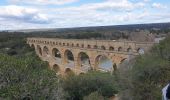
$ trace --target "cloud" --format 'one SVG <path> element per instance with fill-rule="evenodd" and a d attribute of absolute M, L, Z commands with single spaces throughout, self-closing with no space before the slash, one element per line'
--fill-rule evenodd
<path fill-rule="evenodd" d="M 166 6 L 159 3 L 153 3 L 152 6 L 154 8 L 163 9 L 164 8 L 168 8 Z"/>
<path fill-rule="evenodd" d="M 62 5 L 71 3 L 79 1 L 77 0 L 9 0 L 9 2 L 17 4 L 18 3 L 30 4 L 39 5 Z"/>
<path fill-rule="evenodd" d="M 145 6 L 146 5 L 142 2 L 133 3 L 127 0 L 106 0 L 108 1 L 97 3 L 88 4 L 81 6 L 83 9 L 99 10 L 107 10 L 122 11 L 130 11 L 135 9 L 138 8 Z"/>
<path fill-rule="evenodd" d="M 145 23 L 153 22 L 170 21 L 170 15 L 168 12 L 169 10 L 160 9 L 161 8 L 165 8 L 162 4 L 158 3 L 154 3 L 150 0 L 138 0 L 134 2 L 134 0 L 104 0 L 100 2 L 95 2 L 91 3 L 81 4 L 74 6 L 75 5 L 59 6 L 55 6 L 49 7 L 52 5 L 46 5 L 45 2 L 49 4 L 53 3 L 48 1 L 55 1 L 53 0 L 31 0 L 26 2 L 31 4 L 27 5 L 23 4 L 27 0 L 15 0 L 15 2 L 21 2 L 20 6 L 14 5 L 4 6 L 0 6 L 0 29 L 7 28 L 5 29 L 9 29 L 42 28 L 53 28 L 74 27 L 95 26 L 126 24 Z M 77 1 L 79 0 L 61 0 L 59 1 L 61 2 L 67 2 L 67 3 Z M 47 6 L 40 6 L 34 5 L 37 3 L 38 5 L 38 2 Z M 64 5 L 66 3 L 60 3 Z M 157 11 L 158 9 L 159 8 L 159 11 Z"/>
<path fill-rule="evenodd" d="M 8 20 L 14 20 L 22 22 L 39 24 L 43 24 L 46 23 L 46 25 L 49 21 L 48 17 L 44 14 L 39 12 L 39 10 L 37 9 L 24 7 L 20 6 L 10 5 L 8 6 L 0 6 L 0 18 L 2 18 Z"/>

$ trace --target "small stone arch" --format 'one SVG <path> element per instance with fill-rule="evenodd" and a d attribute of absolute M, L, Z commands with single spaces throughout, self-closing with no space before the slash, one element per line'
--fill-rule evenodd
<path fill-rule="evenodd" d="M 82 44 L 81 47 L 84 48 L 84 44 Z"/>
<path fill-rule="evenodd" d="M 69 43 L 67 43 L 67 46 L 69 46 Z"/>
<path fill-rule="evenodd" d="M 79 47 L 79 44 L 76 44 L 77 47 Z"/>
<path fill-rule="evenodd" d="M 73 42 L 71 46 L 74 47 L 74 46 Z"/>
<path fill-rule="evenodd" d="M 106 50 L 105 46 L 101 46 L 102 51 L 103 50 Z"/>
<path fill-rule="evenodd" d="M 53 45 L 53 43 L 54 42 L 50 41 L 50 45 Z"/>
<path fill-rule="evenodd" d="M 109 51 L 114 51 L 114 47 L 110 46 L 112 47 L 109 47 Z"/>
<path fill-rule="evenodd" d="M 70 69 L 72 68 L 66 68 L 65 70 L 65 74 L 68 75 L 74 74 L 74 72 Z"/>
<path fill-rule="evenodd" d="M 44 46 L 43 50 L 43 54 L 46 56 L 49 55 L 49 50 L 47 46 Z"/>
<path fill-rule="evenodd" d="M 91 47 L 91 45 L 87 45 L 87 48 L 90 49 Z"/>
<path fill-rule="evenodd" d="M 60 71 L 60 67 L 56 64 L 53 65 L 53 70 L 57 73 L 61 72 Z"/>
<path fill-rule="evenodd" d="M 122 47 L 119 47 L 118 49 L 119 53 L 121 51 L 123 51 Z"/>
<path fill-rule="evenodd" d="M 94 45 L 94 49 L 97 49 L 99 47 L 96 45 Z"/>

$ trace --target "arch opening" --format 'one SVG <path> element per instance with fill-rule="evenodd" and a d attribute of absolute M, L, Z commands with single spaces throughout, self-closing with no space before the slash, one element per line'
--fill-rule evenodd
<path fill-rule="evenodd" d="M 74 67 L 74 58 L 73 54 L 70 50 L 66 50 L 64 53 L 64 61 L 67 67 Z"/>
<path fill-rule="evenodd" d="M 37 47 L 38 54 L 42 56 L 42 50 L 40 46 L 38 44 Z"/>
<path fill-rule="evenodd" d="M 57 73 L 61 72 L 60 71 L 60 67 L 56 64 L 53 65 L 53 70 Z"/>
<path fill-rule="evenodd" d="M 94 45 L 94 49 L 97 49 L 98 48 L 97 45 Z"/>
<path fill-rule="evenodd" d="M 91 45 L 88 45 L 87 48 L 90 49 L 91 47 Z"/>
<path fill-rule="evenodd" d="M 114 64 L 113 64 L 112 60 L 107 57 L 108 56 L 102 55 L 100 55 L 96 57 L 95 61 L 95 65 L 96 69 L 98 69 L 102 71 L 111 71 L 113 67 Z"/>
<path fill-rule="evenodd" d="M 46 45 L 45 47 L 44 45 L 43 52 L 45 56 L 49 56 L 49 50 Z"/>
<path fill-rule="evenodd" d="M 68 75 L 74 75 L 74 73 L 70 68 L 66 68 L 65 70 L 65 74 Z"/>
<path fill-rule="evenodd" d="M 54 57 L 59 58 L 61 58 L 61 54 L 59 50 L 56 48 L 55 47 L 52 51 Z"/>
<path fill-rule="evenodd" d="M 69 43 L 67 43 L 67 46 L 69 46 Z"/>
<path fill-rule="evenodd" d="M 101 46 L 102 51 L 103 50 L 106 50 L 105 46 Z"/>
<path fill-rule="evenodd" d="M 84 44 L 82 44 L 81 47 L 84 48 Z"/>
<path fill-rule="evenodd" d="M 114 47 L 109 47 L 110 52 L 111 51 L 114 51 Z"/>
<path fill-rule="evenodd" d="M 74 47 L 74 46 L 73 42 L 71 46 Z"/>
<path fill-rule="evenodd" d="M 123 50 L 121 46 L 120 48 L 119 46 L 118 51 L 122 51 Z"/>
<path fill-rule="evenodd" d="M 60 51 L 56 48 L 53 48 L 52 52 L 52 56 L 55 58 L 57 63 L 61 63 L 61 59 L 62 61 L 61 56 L 61 55 Z"/>
<path fill-rule="evenodd" d="M 84 71 L 88 71 L 92 69 L 90 62 L 90 59 L 88 55 L 84 52 L 80 52 L 78 55 L 78 64 L 80 68 Z"/>
<path fill-rule="evenodd" d="M 77 47 L 79 47 L 79 44 L 76 44 Z"/>

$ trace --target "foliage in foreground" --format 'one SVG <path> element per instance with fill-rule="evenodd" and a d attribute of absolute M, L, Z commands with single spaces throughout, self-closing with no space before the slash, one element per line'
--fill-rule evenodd
<path fill-rule="evenodd" d="M 117 85 L 115 81 L 115 77 L 109 74 L 110 73 L 93 72 L 89 72 L 89 73 L 77 76 L 73 76 L 75 75 L 66 78 L 63 82 L 62 85 L 64 90 L 67 91 L 70 96 L 71 97 L 67 99 L 70 100 L 82 100 L 84 96 L 87 96 L 94 92 L 96 92 L 100 94 L 102 94 L 100 95 L 106 98 L 108 98 L 118 93 L 118 89 Z"/>
<path fill-rule="evenodd" d="M 41 99 L 52 99 L 57 98 L 62 99 L 62 92 L 61 94 L 62 89 L 60 89 L 57 87 L 58 81 L 57 77 L 56 77 L 54 72 L 49 70 L 44 62 L 37 60 L 39 58 L 27 56 L 29 57 L 26 58 L 18 59 L 17 60 L 16 57 L 7 56 L 9 55 L 0 54 L 0 97 L 5 99 L 19 99 L 28 98 L 36 100 Z"/>
<path fill-rule="evenodd" d="M 159 44 L 152 48 L 152 49 L 150 53 L 143 56 L 138 57 L 136 62 L 131 72 L 132 72 L 131 77 L 132 75 L 132 86 L 133 84 L 132 91 L 134 99 L 135 100 L 161 100 L 162 95 L 161 90 L 168 82 L 170 79 L 170 37 L 167 38 L 167 39 L 163 41 Z"/>

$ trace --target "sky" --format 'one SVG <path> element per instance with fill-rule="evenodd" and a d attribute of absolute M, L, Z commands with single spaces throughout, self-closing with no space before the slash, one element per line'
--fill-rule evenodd
<path fill-rule="evenodd" d="M 155 23 L 166 22 L 170 22 L 170 0 L 0 0 L 0 30 L 11 30 L 26 29 L 49 28 L 64 28 L 77 27 L 96 26 L 117 25 L 132 24 Z"/>

